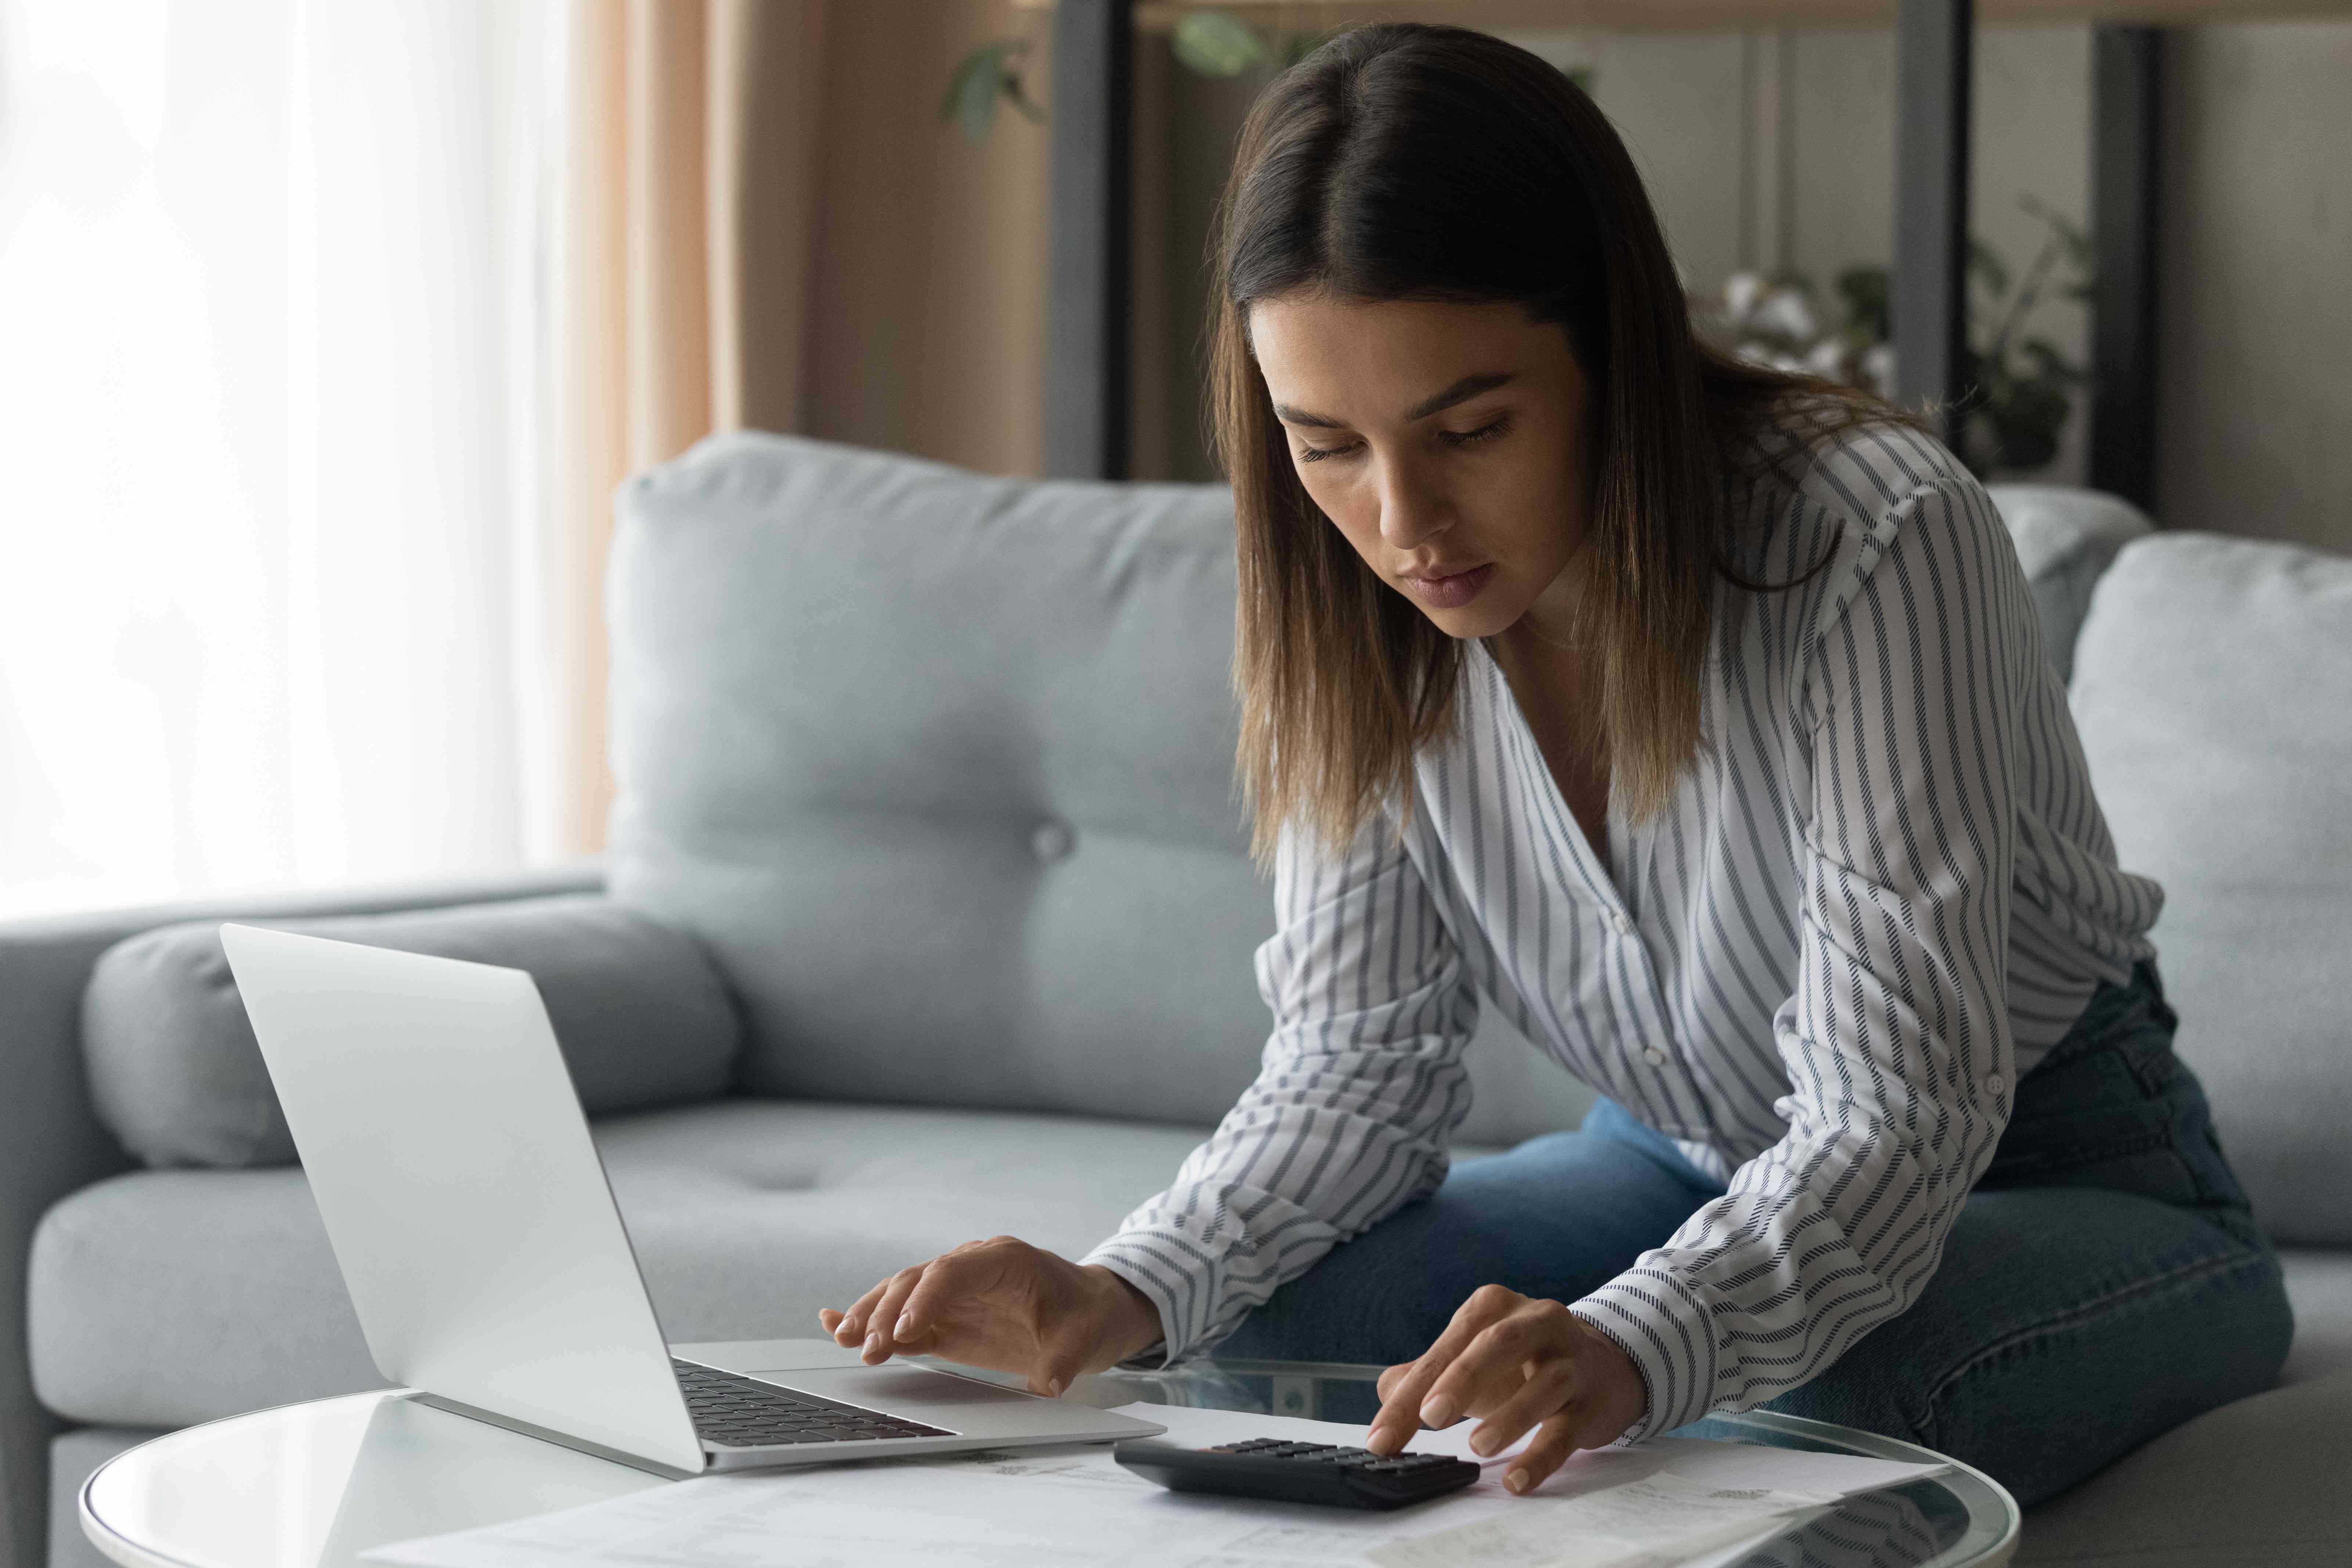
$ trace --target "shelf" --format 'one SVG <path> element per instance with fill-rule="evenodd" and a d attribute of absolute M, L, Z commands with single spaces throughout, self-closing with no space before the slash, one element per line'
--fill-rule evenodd
<path fill-rule="evenodd" d="M 1166 33 L 1184 14 L 1213 9 L 1263 22 L 1335 26 L 1378 20 L 1453 20 L 1488 28 L 1535 30 L 1590 28 L 1628 32 L 1728 31 L 1753 28 L 1893 26 L 1897 0 L 1204 0 L 1201 5 L 1146 0 L 1134 10 L 1139 30 Z M 1976 19 L 1988 25 L 2102 24 L 2178 26 L 2305 19 L 2352 19 L 2352 0 L 1976 0 Z M 1019 10 L 1051 10 L 1056 0 L 1014 0 Z"/>

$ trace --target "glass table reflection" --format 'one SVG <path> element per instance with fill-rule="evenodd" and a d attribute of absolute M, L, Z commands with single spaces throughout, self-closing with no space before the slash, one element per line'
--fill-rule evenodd
<path fill-rule="evenodd" d="M 669 1483 L 651 1474 L 380 1391 L 300 1404 L 217 1421 L 156 1438 L 106 1463 L 87 1482 L 79 1502 L 82 1531 L 113 1561 L 144 1568 L 349 1568 L 363 1551 L 395 1541 L 486 1525 L 601 1500 Z M 1881 1564 L 1902 1568 L 1992 1568 L 2006 1562 L 2017 1543 L 2018 1510 L 2005 1490 L 1967 1468 L 1854 1499 L 1749 1552 L 1743 1568 Z M 1319 1363 L 1202 1362 L 1158 1372 L 1120 1372 L 1079 1380 L 1069 1395 L 1105 1408 L 1140 1401 L 1361 1423 L 1376 1409 L 1375 1368 Z M 1906 1444 L 1794 1418 L 1761 1413 L 1702 1421 L 1679 1434 L 1916 1461 L 1939 1458 Z"/>
<path fill-rule="evenodd" d="M 1956 1465 L 1947 1474 L 1853 1498 L 1736 1559 L 1737 1568 L 1998 1568 L 2015 1553 L 2021 1512 L 2007 1490 L 1971 1468 Z M 1381 1368 L 1347 1364 L 1230 1361 L 1196 1363 L 1171 1370 L 1110 1373 L 1073 1396 L 1120 1404 L 1135 1401 L 1231 1409 L 1356 1424 L 1367 1423 L 1379 1405 L 1374 1384 Z M 1672 1435 L 1914 1462 L 1952 1462 L 1928 1449 L 1860 1431 L 1767 1411 L 1710 1418 L 1678 1429 Z"/>

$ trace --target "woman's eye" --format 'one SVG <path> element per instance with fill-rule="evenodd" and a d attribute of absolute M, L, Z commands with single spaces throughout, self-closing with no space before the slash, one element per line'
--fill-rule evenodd
<path fill-rule="evenodd" d="M 1301 445 L 1298 455 L 1298 460 L 1303 463 L 1309 463 L 1346 455 L 1355 450 L 1361 443 L 1349 443 L 1339 447 L 1318 447 L 1309 445 Z"/>
<path fill-rule="evenodd" d="M 1446 444 L 1457 447 L 1496 438 L 1507 431 L 1511 422 L 1507 416 L 1499 417 L 1478 428 L 1465 432 L 1443 432 L 1442 438 Z"/>

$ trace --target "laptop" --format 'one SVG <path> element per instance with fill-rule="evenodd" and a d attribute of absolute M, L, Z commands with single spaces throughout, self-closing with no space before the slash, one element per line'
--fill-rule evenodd
<path fill-rule="evenodd" d="M 1164 1426 L 901 1360 L 871 1368 L 830 1340 L 745 1342 L 748 1363 L 725 1355 L 679 1356 L 666 1342 L 541 997 L 527 971 L 226 923 L 219 934 L 373 1359 L 383 1375 L 425 1403 L 671 1477 L 763 1466 L 1158 1436 Z"/>

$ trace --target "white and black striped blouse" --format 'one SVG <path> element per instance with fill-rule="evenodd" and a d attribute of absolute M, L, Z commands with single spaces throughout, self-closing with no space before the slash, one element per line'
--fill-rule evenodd
<path fill-rule="evenodd" d="M 1747 574 L 1786 583 L 1830 552 L 1829 567 L 1784 593 L 1721 589 L 1704 679 L 1706 750 L 1662 818 L 1634 829 L 1611 814 L 1604 866 L 1568 811 L 1501 673 L 1481 643 L 1468 643 L 1457 737 L 1419 761 L 1416 807 L 1401 847 L 1384 821 L 1339 858 L 1284 846 L 1276 874 L 1278 931 L 1257 952 L 1257 981 L 1276 1021 L 1259 1077 L 1173 1182 L 1092 1254 L 1159 1304 L 1171 1359 L 1202 1352 L 1330 1248 L 1439 1185 L 1468 1095 L 1460 1058 L 1482 1004 L 1497 1007 L 1559 1064 L 1668 1136 L 1729 1188 L 1605 1287 L 1570 1306 L 1638 1360 L 1651 1392 L 1639 1436 L 1763 1402 L 1809 1379 L 1914 1300 L 1937 1266 L 1951 1220 L 2004 1129 L 2013 1083 L 2066 1031 L 2098 981 L 2126 979 L 2161 904 L 2156 884 L 2121 871 L 2010 537 L 1982 489 L 1933 440 L 1876 426 L 1822 443 L 1799 483 L 1755 486 Z"/>

